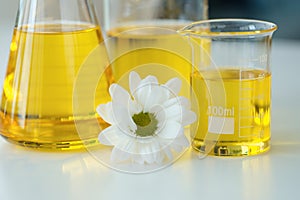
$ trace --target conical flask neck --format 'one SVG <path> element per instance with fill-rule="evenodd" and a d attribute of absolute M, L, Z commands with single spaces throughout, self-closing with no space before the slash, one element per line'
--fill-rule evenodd
<path fill-rule="evenodd" d="M 19 8 L 16 23 L 16 27 L 20 27 L 25 25 L 28 26 L 33 26 L 37 24 L 81 24 L 83 23 L 88 24 L 92 24 L 97 25 L 98 23 L 95 13 L 95 10 L 92 1 L 88 0 L 75 0 L 77 1 L 71 0 L 20 0 L 19 4 Z"/>

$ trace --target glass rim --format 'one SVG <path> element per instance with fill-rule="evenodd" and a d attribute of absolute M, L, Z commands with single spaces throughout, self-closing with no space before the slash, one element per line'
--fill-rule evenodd
<path fill-rule="evenodd" d="M 276 31 L 278 27 L 275 23 L 266 21 L 253 19 L 231 18 L 226 18 L 222 19 L 212 19 L 197 21 L 190 24 L 184 27 L 178 31 L 179 34 L 188 35 L 196 35 L 199 37 L 241 37 L 258 36 L 271 35 L 275 31 Z M 234 30 L 225 30 L 226 25 L 231 24 Z M 217 25 L 220 30 L 216 31 L 211 31 L 211 26 L 216 27 Z M 263 25 L 263 28 L 257 28 L 256 25 Z M 247 30 L 243 28 L 248 27 Z M 251 27 L 250 29 L 250 25 L 252 25 Z M 244 24 L 244 26 L 241 25 Z"/>

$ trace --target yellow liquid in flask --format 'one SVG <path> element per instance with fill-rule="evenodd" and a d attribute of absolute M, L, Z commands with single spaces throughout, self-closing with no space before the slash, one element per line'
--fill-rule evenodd
<path fill-rule="evenodd" d="M 99 133 L 99 127 L 95 127 L 92 122 L 96 118 L 100 123 L 100 119 L 96 117 L 95 109 L 98 104 L 109 101 L 109 96 L 107 92 L 109 77 L 102 77 L 97 86 L 94 86 L 89 77 L 84 77 L 82 86 L 89 90 L 89 88 L 97 88 L 95 94 L 94 101 L 94 105 L 83 104 L 90 102 L 89 97 L 79 93 L 78 100 L 82 104 L 77 111 L 82 116 L 76 116 L 76 123 L 85 124 L 86 128 L 84 135 L 78 135 L 75 124 L 73 113 L 73 88 L 76 78 L 81 66 L 85 61 L 85 59 L 94 59 L 93 57 L 88 57 L 90 54 L 103 40 L 99 27 L 87 24 L 73 25 L 45 24 L 47 25 L 26 26 L 15 29 L 11 45 L 11 49 L 7 72 L 4 83 L 4 87 L 2 97 L 0 117 L 0 129 L 2 136 L 11 142 L 24 146 L 46 149 L 76 149 L 81 148 L 85 145 L 93 145 L 97 144 L 97 136 Z M 92 73 L 95 68 L 104 68 L 107 66 L 99 66 L 95 63 L 90 66 Z"/>
<path fill-rule="evenodd" d="M 212 136 L 217 140 L 215 145 L 208 154 L 220 156 L 231 156 L 254 155 L 267 151 L 270 147 L 270 114 L 271 92 L 271 73 L 261 70 L 251 69 L 247 70 L 231 69 L 222 69 L 218 71 L 217 70 L 196 72 L 192 75 L 192 87 L 197 97 L 199 112 L 198 128 L 194 136 L 193 147 L 198 150 L 206 150 L 205 140 Z"/>

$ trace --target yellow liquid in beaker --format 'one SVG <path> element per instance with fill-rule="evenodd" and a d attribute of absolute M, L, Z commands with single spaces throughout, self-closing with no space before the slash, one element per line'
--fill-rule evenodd
<path fill-rule="evenodd" d="M 206 147 L 204 143 L 207 133 L 212 134 L 217 141 L 216 145 L 211 150 L 208 154 L 222 156 L 230 156 L 255 155 L 267 151 L 270 147 L 270 124 L 271 82 L 271 74 L 262 70 L 249 70 L 229 69 L 223 69 L 216 71 L 195 72 L 192 76 L 192 87 L 197 97 L 198 105 L 200 110 L 197 131 L 194 136 L 193 145 L 195 149 L 203 151 Z M 225 97 L 225 101 L 220 100 Z"/>
<path fill-rule="evenodd" d="M 107 92 L 108 84 L 108 79 L 102 78 L 95 94 L 95 105 L 85 105 L 84 102 L 89 102 L 82 93 L 79 95 L 81 106 L 77 113 L 82 113 L 82 116 L 77 117 L 77 123 L 86 123 L 86 134 L 79 137 L 75 126 L 73 114 L 73 87 L 78 72 L 81 66 L 89 55 L 103 40 L 99 27 L 87 24 L 73 25 L 45 24 L 47 25 L 26 26 L 15 29 L 11 45 L 11 49 L 7 72 L 4 84 L 2 99 L 0 116 L 1 123 L 0 127 L 1 133 L 8 141 L 21 145 L 35 148 L 54 149 L 73 149 L 82 148 L 84 144 L 88 144 L 92 145 L 97 144 L 97 137 L 99 133 L 99 127 L 89 126 L 89 122 L 96 117 L 95 113 L 95 109 L 98 104 L 109 101 L 109 96 Z M 87 89 L 96 87 L 89 81 L 90 77 L 86 77 L 85 86 Z M 94 69 L 101 66 L 94 64 L 90 69 Z"/>
<path fill-rule="evenodd" d="M 147 29 L 147 27 L 121 27 L 110 30 L 107 34 L 112 42 L 111 49 L 111 53 L 113 62 L 111 64 L 114 77 L 117 82 L 122 82 L 125 86 L 128 81 L 128 73 L 133 70 L 138 72 L 143 77 L 149 75 L 153 75 L 157 77 L 159 82 L 163 83 L 172 78 L 177 77 L 182 80 L 182 84 L 181 95 L 188 96 L 189 93 L 190 75 L 192 67 L 191 62 L 192 54 L 190 44 L 174 31 L 183 26 L 167 26 L 163 28 L 156 27 L 158 29 Z M 136 31 L 135 29 L 141 29 Z"/>

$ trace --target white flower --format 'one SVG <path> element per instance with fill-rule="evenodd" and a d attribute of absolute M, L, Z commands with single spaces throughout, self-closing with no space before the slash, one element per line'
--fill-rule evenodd
<path fill-rule="evenodd" d="M 172 160 L 172 151 L 180 152 L 183 149 L 189 146 L 189 142 L 184 134 L 184 127 L 192 123 L 196 120 L 196 114 L 190 110 L 189 100 L 184 97 L 177 97 L 181 87 L 181 81 L 177 78 L 170 79 L 165 85 L 160 85 L 155 76 L 149 76 L 142 80 L 136 72 L 131 72 L 129 76 L 129 81 L 131 96 L 127 91 L 117 84 L 112 84 L 109 89 L 112 100 L 106 104 L 102 104 L 97 107 L 97 113 L 108 123 L 112 125 L 104 130 L 99 134 L 99 142 L 105 145 L 115 146 L 112 151 L 111 160 L 115 162 L 129 161 L 141 164 L 161 163 L 167 158 Z"/>

